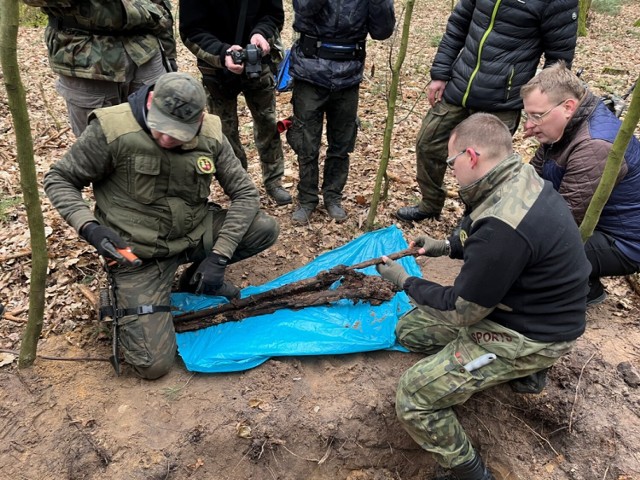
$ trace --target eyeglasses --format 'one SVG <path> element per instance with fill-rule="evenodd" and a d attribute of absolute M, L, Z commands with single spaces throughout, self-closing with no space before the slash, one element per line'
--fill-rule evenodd
<path fill-rule="evenodd" d="M 446 159 L 445 162 L 448 167 L 448 168 L 453 169 L 454 167 L 455 162 L 458 157 L 470 151 L 474 153 L 477 157 L 481 154 L 473 149 L 467 148 L 462 151 Z"/>
<path fill-rule="evenodd" d="M 566 99 L 560 102 L 549 109 L 543 113 L 539 114 L 529 114 L 524 110 L 522 115 L 524 122 L 531 121 L 535 125 L 540 125 L 543 121 L 546 116 L 553 110 L 564 103 Z"/>

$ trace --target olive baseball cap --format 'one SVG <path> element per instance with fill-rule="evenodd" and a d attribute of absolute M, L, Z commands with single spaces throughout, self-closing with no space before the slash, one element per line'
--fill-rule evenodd
<path fill-rule="evenodd" d="M 162 75 L 155 84 L 152 102 L 147 115 L 147 124 L 150 128 L 184 142 L 188 142 L 194 138 L 200 129 L 202 113 L 206 104 L 206 95 L 203 87 L 195 78 L 188 74 L 179 72 L 170 72 Z"/>

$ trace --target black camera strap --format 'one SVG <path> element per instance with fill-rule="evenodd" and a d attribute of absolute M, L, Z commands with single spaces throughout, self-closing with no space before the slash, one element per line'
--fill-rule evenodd
<path fill-rule="evenodd" d="M 241 0 L 239 17 L 236 32 L 235 45 L 244 45 L 244 41 L 243 36 L 245 26 L 248 4 L 248 0 Z"/>

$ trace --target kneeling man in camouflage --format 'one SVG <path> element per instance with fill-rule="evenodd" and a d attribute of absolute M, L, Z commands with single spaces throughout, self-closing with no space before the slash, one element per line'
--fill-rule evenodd
<path fill-rule="evenodd" d="M 397 340 L 410 350 L 428 355 L 402 375 L 397 392 L 396 411 L 403 426 L 420 446 L 432 454 L 440 465 L 453 471 L 449 478 L 464 480 L 490 480 L 494 478 L 471 443 L 451 407 L 465 402 L 475 393 L 508 381 L 516 391 L 535 391 L 542 388 L 545 371 L 572 347 L 585 328 L 586 294 L 590 269 L 576 224 L 563 198 L 513 151 L 510 131 L 497 117 L 482 112 L 471 116 L 453 129 L 448 145 L 448 163 L 460 186 L 459 194 L 467 209 L 459 227 L 448 239 L 436 240 L 425 235 L 414 239 L 410 245 L 421 247 L 420 253 L 432 257 L 447 255 L 465 261 L 452 286 L 444 286 L 428 280 L 409 276 L 399 264 L 388 259 L 377 268 L 381 275 L 404 289 L 417 307 L 401 318 L 396 329 Z"/>
<path fill-rule="evenodd" d="M 232 298 L 238 296 L 239 290 L 224 279 L 226 265 L 254 256 L 276 242 L 279 230 L 276 220 L 259 211 L 259 193 L 224 135 L 218 117 L 204 113 L 206 98 L 204 88 L 196 79 L 185 73 L 166 73 L 153 85 L 140 89 L 121 105 L 96 110 L 90 115 L 89 126 L 65 155 L 45 176 L 44 185 L 47 196 L 67 222 L 108 260 L 119 259 L 118 249 L 130 247 L 139 260 L 135 264 L 111 266 L 109 270 L 119 327 L 117 336 L 127 361 L 141 378 L 154 379 L 166 374 L 174 363 L 177 348 L 170 305 L 170 292 L 175 273 L 181 264 L 192 263 L 180 279 L 180 290 Z M 208 201 L 213 177 L 229 199 L 229 206 L 226 210 Z M 83 199 L 81 189 L 92 184 L 95 197 L 95 212 Z"/>

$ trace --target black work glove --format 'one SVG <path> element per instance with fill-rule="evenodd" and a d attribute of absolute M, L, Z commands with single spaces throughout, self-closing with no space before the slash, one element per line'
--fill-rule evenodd
<path fill-rule="evenodd" d="M 413 246 L 417 246 L 424 250 L 424 255 L 431 257 L 438 257 L 450 254 L 451 248 L 449 242 L 446 240 L 437 240 L 430 237 L 426 235 L 421 235 L 416 238 L 411 242 Z"/>
<path fill-rule="evenodd" d="M 127 247 L 127 243 L 112 229 L 96 222 L 89 222 L 83 226 L 79 234 L 92 245 L 94 246 L 99 254 L 105 257 L 118 261 L 116 249 L 123 249 Z"/>
<path fill-rule="evenodd" d="M 383 257 L 387 259 L 383 263 L 376 265 L 376 269 L 381 276 L 386 280 L 394 284 L 402 290 L 405 282 L 409 277 L 409 276 L 404 269 L 400 264 L 390 259 Z"/>
<path fill-rule="evenodd" d="M 225 270 L 229 260 L 227 257 L 212 252 L 199 265 L 191 281 L 192 284 L 196 284 L 195 294 L 216 295 L 223 285 Z"/>

